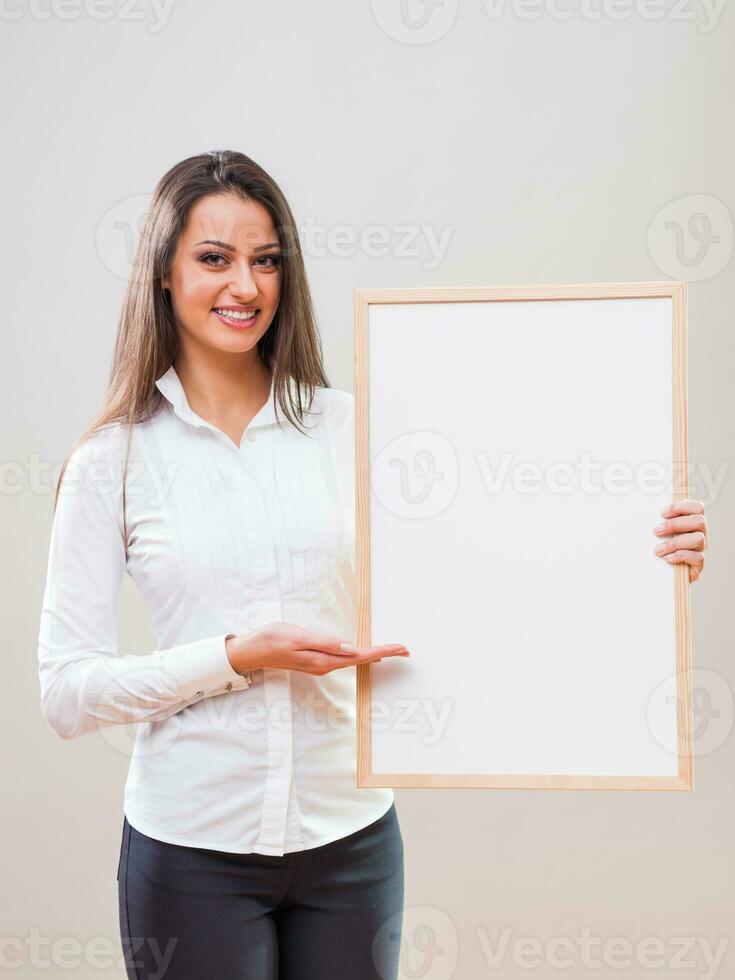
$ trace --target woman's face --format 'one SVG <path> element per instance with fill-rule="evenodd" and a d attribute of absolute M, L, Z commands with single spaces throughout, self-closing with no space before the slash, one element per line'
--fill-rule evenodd
<path fill-rule="evenodd" d="M 268 211 L 260 204 L 228 193 L 203 196 L 192 208 L 176 249 L 171 269 L 162 279 L 162 286 L 169 289 L 175 318 L 182 342 L 189 340 L 223 351 L 240 353 L 253 349 L 267 330 L 276 312 L 280 293 L 282 256 L 278 238 Z"/>

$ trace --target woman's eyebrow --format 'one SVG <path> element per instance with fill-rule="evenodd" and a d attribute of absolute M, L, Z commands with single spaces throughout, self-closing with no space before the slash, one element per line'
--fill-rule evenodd
<path fill-rule="evenodd" d="M 207 244 L 215 245 L 230 251 L 236 251 L 235 247 L 229 244 L 216 240 L 210 240 L 208 239 L 195 243 L 196 245 Z M 260 252 L 269 248 L 280 247 L 280 242 L 274 242 L 259 246 L 253 249 L 254 252 Z"/>

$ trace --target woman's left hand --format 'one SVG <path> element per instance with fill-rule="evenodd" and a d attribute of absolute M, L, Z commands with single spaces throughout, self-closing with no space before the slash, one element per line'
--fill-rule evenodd
<path fill-rule="evenodd" d="M 666 540 L 661 542 L 655 549 L 656 553 L 671 563 L 685 562 L 689 565 L 689 582 L 695 582 L 701 574 L 704 566 L 704 552 L 707 546 L 707 527 L 704 504 L 697 500 L 687 499 L 668 505 L 661 513 L 667 519 L 652 530 L 659 536 L 672 535 Z"/>

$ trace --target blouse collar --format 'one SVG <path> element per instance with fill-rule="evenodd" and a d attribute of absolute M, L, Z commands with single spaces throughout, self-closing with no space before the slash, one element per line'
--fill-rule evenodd
<path fill-rule="evenodd" d="M 189 404 L 185 391 L 173 363 L 164 374 L 156 380 L 155 384 L 171 405 L 174 413 L 183 420 L 197 427 L 205 426 L 216 430 L 216 427 L 193 411 Z M 248 424 L 248 430 L 255 427 L 263 426 L 277 422 L 273 405 L 274 377 L 272 377 L 267 401 Z"/>

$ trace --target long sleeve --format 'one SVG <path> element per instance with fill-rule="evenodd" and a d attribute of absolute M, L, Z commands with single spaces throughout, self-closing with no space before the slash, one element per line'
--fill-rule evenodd
<path fill-rule="evenodd" d="M 243 690 L 251 685 L 250 671 L 239 675 L 229 662 L 225 647 L 226 632 L 141 655 L 117 655 L 116 603 L 125 570 L 125 550 L 113 468 L 99 451 L 99 441 L 94 436 L 71 453 L 52 524 L 47 573 L 40 624 L 38 655 L 42 714 L 61 737 L 67 740 L 106 726 L 163 720 L 195 701 L 232 690 Z"/>

